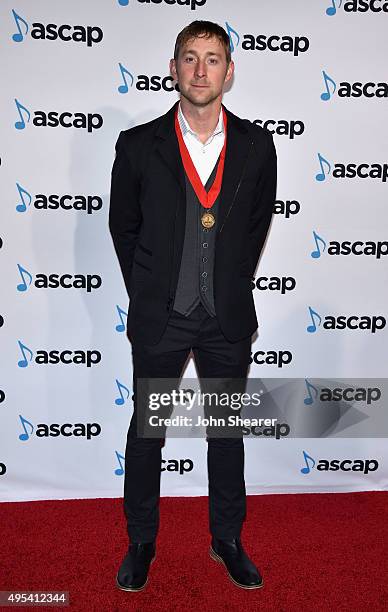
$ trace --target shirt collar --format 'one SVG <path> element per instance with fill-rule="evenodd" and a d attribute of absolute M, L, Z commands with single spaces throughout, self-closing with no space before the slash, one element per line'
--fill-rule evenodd
<path fill-rule="evenodd" d="M 199 140 L 198 136 L 191 128 L 183 114 L 181 107 L 181 103 L 179 101 L 178 110 L 178 118 L 179 124 L 184 138 L 189 132 L 193 135 Z M 222 108 L 221 106 L 218 122 L 215 129 L 213 133 L 209 138 L 204 144 L 206 144 L 211 140 L 212 140 L 214 136 L 220 133 L 224 133 L 223 117 Z"/>

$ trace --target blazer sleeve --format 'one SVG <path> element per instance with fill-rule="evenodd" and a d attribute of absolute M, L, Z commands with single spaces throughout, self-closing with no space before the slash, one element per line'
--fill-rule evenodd
<path fill-rule="evenodd" d="M 254 275 L 267 235 L 273 214 L 276 197 L 277 177 L 277 156 L 271 132 L 267 132 L 268 136 L 267 154 L 258 181 L 256 185 L 253 208 L 251 214 L 249 235 L 250 249 L 250 253 L 252 265 L 252 276 Z"/>
<path fill-rule="evenodd" d="M 116 145 L 116 154 L 112 169 L 109 216 L 109 227 L 128 295 L 130 298 L 130 280 L 134 253 L 141 224 L 141 211 L 139 203 L 140 187 L 139 177 L 133 164 L 124 147 L 124 132 L 120 132 Z"/>

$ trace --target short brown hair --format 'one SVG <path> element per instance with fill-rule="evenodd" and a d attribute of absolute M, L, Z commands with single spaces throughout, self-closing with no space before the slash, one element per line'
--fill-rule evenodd
<path fill-rule="evenodd" d="M 178 34 L 175 45 L 174 56 L 175 61 L 177 61 L 181 48 L 190 40 L 194 38 L 203 37 L 209 38 L 214 36 L 218 38 L 223 45 L 225 50 L 227 64 L 229 64 L 231 60 L 231 53 L 230 40 L 226 31 L 219 25 L 210 21 L 196 20 L 191 23 L 187 26 Z"/>

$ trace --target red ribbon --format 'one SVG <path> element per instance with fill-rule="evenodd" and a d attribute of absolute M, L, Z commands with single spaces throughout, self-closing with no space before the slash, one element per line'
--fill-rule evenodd
<path fill-rule="evenodd" d="M 175 116 L 175 130 L 177 135 L 181 156 L 185 171 L 196 194 L 202 206 L 206 208 L 211 208 L 220 193 L 222 182 L 226 149 L 227 123 L 227 117 L 224 109 L 222 106 L 224 129 L 225 137 L 223 147 L 221 151 L 220 158 L 215 179 L 208 193 L 204 187 L 199 176 L 183 138 L 178 118 L 178 107 Z"/>

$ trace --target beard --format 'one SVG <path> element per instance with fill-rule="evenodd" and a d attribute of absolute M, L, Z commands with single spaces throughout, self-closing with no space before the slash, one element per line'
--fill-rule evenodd
<path fill-rule="evenodd" d="M 194 89 L 183 87 L 185 88 L 181 88 L 178 83 L 181 95 L 187 99 L 192 105 L 199 107 L 204 107 L 208 105 L 218 98 L 222 93 L 222 89 L 219 91 L 215 91 L 210 88 L 206 90 L 207 91 L 196 95 Z"/>

